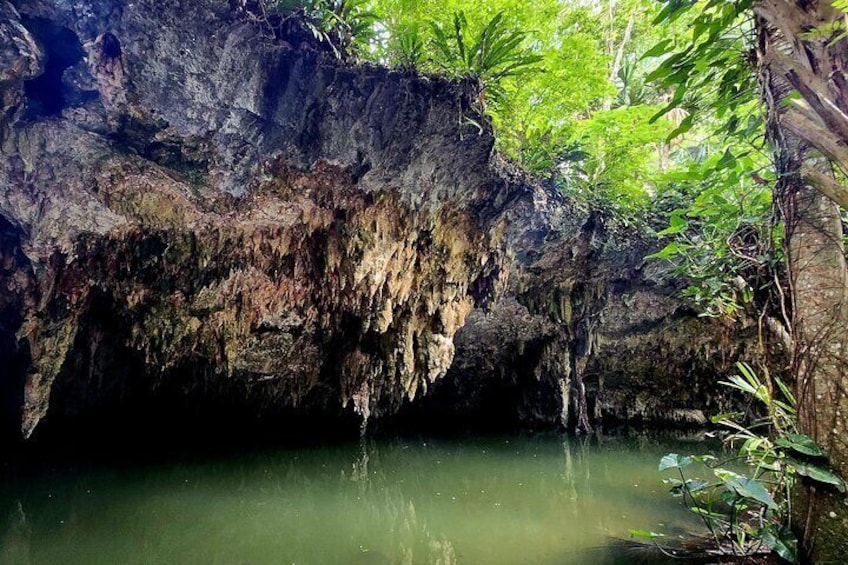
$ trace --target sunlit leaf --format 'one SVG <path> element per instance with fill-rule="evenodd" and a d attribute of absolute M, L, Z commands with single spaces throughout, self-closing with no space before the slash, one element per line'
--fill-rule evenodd
<path fill-rule="evenodd" d="M 756 479 L 746 477 L 725 469 L 715 469 L 713 473 L 724 483 L 727 488 L 732 490 L 742 497 L 754 500 L 772 509 L 776 509 L 777 505 L 772 496 L 768 491 L 764 483 Z"/>
<path fill-rule="evenodd" d="M 659 466 L 659 471 L 662 471 L 673 468 L 681 468 L 689 466 L 693 463 L 693 458 L 690 456 L 683 456 L 673 453 L 664 456 L 661 460 Z"/>
<path fill-rule="evenodd" d="M 642 538 L 642 539 L 653 540 L 657 538 L 664 537 L 664 534 L 651 531 L 641 530 L 630 530 L 631 537 Z"/>

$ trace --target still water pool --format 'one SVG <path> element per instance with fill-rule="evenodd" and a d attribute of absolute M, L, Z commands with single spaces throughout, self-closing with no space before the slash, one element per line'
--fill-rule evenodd
<path fill-rule="evenodd" d="M 703 446 L 653 438 L 577 438 L 552 434 L 453 439 L 392 439 L 310 448 L 294 448 L 132 465 L 55 466 L 27 478 L 7 479 L 0 489 L 0 563 L 61 564 L 442 564 L 555 564 L 604 562 L 603 547 L 611 536 L 627 537 L 631 528 L 678 532 L 694 527 L 691 518 L 667 492 L 657 468 L 658 459 L 668 451 L 701 452 Z"/>

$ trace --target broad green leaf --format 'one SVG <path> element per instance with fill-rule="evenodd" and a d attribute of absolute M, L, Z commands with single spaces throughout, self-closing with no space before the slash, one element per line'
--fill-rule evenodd
<path fill-rule="evenodd" d="M 767 438 L 754 436 L 756 437 L 750 437 L 745 440 L 739 450 L 740 455 L 756 456 L 761 455 L 770 447 L 770 442 Z"/>
<path fill-rule="evenodd" d="M 668 52 L 668 48 L 672 45 L 672 39 L 665 39 L 655 45 L 643 54 L 642 57 L 644 59 L 655 57 L 666 54 Z"/>
<path fill-rule="evenodd" d="M 684 249 L 684 245 L 678 241 L 673 241 L 664 247 L 663 249 L 656 253 L 646 256 L 646 259 L 661 259 L 668 260 L 670 259 L 679 253 Z"/>
<path fill-rule="evenodd" d="M 717 469 L 713 471 L 717 477 L 724 483 L 727 488 L 732 490 L 742 497 L 754 500 L 766 506 L 771 509 L 776 509 L 777 505 L 772 496 L 768 491 L 764 483 L 756 479 L 750 478 L 725 469 Z"/>
<path fill-rule="evenodd" d="M 689 114 L 681 121 L 680 125 L 667 136 L 666 141 L 670 143 L 678 137 L 686 133 L 691 130 L 694 125 L 695 114 Z"/>
<path fill-rule="evenodd" d="M 776 445 L 795 451 L 802 454 L 817 457 L 825 456 L 820 448 L 812 438 L 806 435 L 798 434 L 788 434 L 775 440 Z"/>
<path fill-rule="evenodd" d="M 797 548 L 797 539 L 789 532 L 778 532 L 772 531 L 772 528 L 767 528 L 760 533 L 759 538 L 769 549 L 776 553 L 783 559 L 791 563 L 795 563 L 798 561 Z"/>
<path fill-rule="evenodd" d="M 844 480 L 832 470 L 826 467 L 812 463 L 807 462 L 803 462 L 790 458 L 787 463 L 799 474 L 815 481 L 835 486 L 841 492 L 846 492 L 846 485 Z"/>
<path fill-rule="evenodd" d="M 663 457 L 659 465 L 659 471 L 662 471 L 673 468 L 683 468 L 693 464 L 693 458 L 690 456 L 683 456 L 673 453 Z"/>
<path fill-rule="evenodd" d="M 680 215 L 672 215 L 670 218 L 670 223 L 669 227 L 657 233 L 660 237 L 679 233 L 685 231 L 689 223 Z"/>

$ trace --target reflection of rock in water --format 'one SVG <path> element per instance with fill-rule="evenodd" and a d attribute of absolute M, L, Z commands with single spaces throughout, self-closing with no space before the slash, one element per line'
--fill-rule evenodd
<path fill-rule="evenodd" d="M 382 456 L 391 457 L 392 453 L 380 449 L 372 442 L 363 439 L 360 443 L 359 453 L 353 464 L 349 479 L 357 485 L 357 497 L 349 503 L 356 505 L 366 504 L 370 515 L 370 530 L 375 531 L 388 531 L 390 535 L 386 547 L 381 551 L 369 548 L 362 548 L 350 558 L 350 563 L 361 564 L 377 564 L 412 565 L 416 563 L 425 563 L 433 565 L 456 565 L 457 561 L 453 543 L 442 534 L 433 532 L 429 525 L 420 520 L 413 499 L 408 497 L 393 481 L 388 478 L 382 467 Z"/>
<path fill-rule="evenodd" d="M 592 484 L 591 465 L 586 463 L 587 448 L 590 440 L 590 436 L 564 436 L 563 443 L 564 464 L 562 477 L 565 484 L 565 491 L 569 499 L 574 501 L 583 500 L 592 500 Z"/>
<path fill-rule="evenodd" d="M 382 552 L 371 550 L 361 550 L 348 562 L 354 565 L 412 565 L 416 563 L 426 563 L 432 565 L 454 565 L 458 563 L 452 543 L 447 540 L 431 540 L 428 545 L 428 550 L 421 560 L 417 561 L 414 558 L 414 553 L 411 547 L 401 547 L 397 556 L 394 560 Z"/>
<path fill-rule="evenodd" d="M 31 530 L 21 503 L 19 499 L 13 503 L 7 517 L 4 529 L 0 538 L 0 563 L 11 565 L 30 563 L 30 546 Z"/>
<path fill-rule="evenodd" d="M 441 540 L 443 541 L 437 541 L 435 540 L 430 542 L 430 562 L 436 565 L 453 565 L 457 562 L 452 543 L 446 539 Z"/>
<path fill-rule="evenodd" d="M 369 467 L 370 451 L 374 450 L 369 446 L 367 440 L 363 438 L 360 441 L 360 447 L 357 459 L 353 462 L 350 480 L 354 482 L 358 485 L 360 495 L 366 494 L 370 486 Z"/>

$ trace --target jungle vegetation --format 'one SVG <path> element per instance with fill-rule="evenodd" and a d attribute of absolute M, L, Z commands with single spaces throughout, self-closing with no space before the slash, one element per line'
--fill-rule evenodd
<path fill-rule="evenodd" d="M 790 560 L 803 555 L 815 562 L 840 562 L 848 547 L 848 510 L 840 476 L 848 476 L 848 283 L 843 226 L 848 198 L 848 76 L 848 2 L 839 0 L 493 0 L 483 3 L 466 0 L 281 0 L 273 9 L 303 13 L 317 37 L 330 43 L 339 58 L 365 60 L 407 71 L 439 74 L 473 83 L 476 112 L 458 126 L 493 127 L 499 152 L 585 206 L 603 210 L 608 222 L 635 226 L 657 240 L 658 251 L 649 257 L 690 282 L 684 293 L 703 315 L 756 324 L 761 337 L 761 351 L 731 384 L 762 402 L 768 415 L 754 434 L 727 414 L 718 419 L 738 425 L 732 438 L 743 438 L 740 456 L 754 466 L 750 476 L 718 476 L 731 496 L 724 504 L 751 504 L 774 529 L 767 531 L 741 519 L 732 534 L 752 538 Z M 667 470 L 689 465 L 693 460 L 680 456 L 663 462 Z M 677 492 L 695 500 L 692 484 L 682 477 Z M 826 469 L 828 480 L 818 480 L 809 465 Z M 795 487 L 775 499 L 775 493 L 787 485 Z M 789 547 L 797 534 L 801 552 Z"/>

